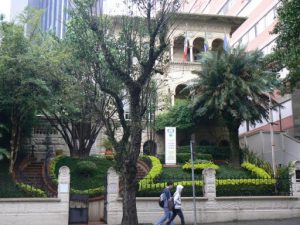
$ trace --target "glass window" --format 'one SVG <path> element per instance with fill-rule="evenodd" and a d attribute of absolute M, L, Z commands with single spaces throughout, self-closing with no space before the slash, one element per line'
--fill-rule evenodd
<path fill-rule="evenodd" d="M 249 30 L 248 34 L 249 32 L 249 41 L 250 41 L 254 39 L 255 39 L 256 36 L 255 27 L 253 27 Z"/>
<path fill-rule="evenodd" d="M 256 25 L 256 31 L 257 33 L 256 34 L 258 35 L 264 31 L 266 26 L 265 25 L 265 17 L 263 17 Z"/>

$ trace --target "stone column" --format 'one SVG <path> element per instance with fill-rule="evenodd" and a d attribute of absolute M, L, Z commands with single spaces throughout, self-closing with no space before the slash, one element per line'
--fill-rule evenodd
<path fill-rule="evenodd" d="M 119 176 L 113 168 L 110 168 L 107 173 L 107 203 L 106 207 L 107 217 L 107 224 L 111 225 L 116 224 L 121 224 L 122 216 L 122 202 L 119 198 Z"/>
<path fill-rule="evenodd" d="M 174 47 L 173 42 L 170 46 L 170 61 L 173 62 L 174 60 Z"/>
<path fill-rule="evenodd" d="M 194 61 L 193 52 L 193 47 L 191 44 L 189 48 L 190 48 L 190 62 L 193 62 Z"/>
<path fill-rule="evenodd" d="M 215 170 L 211 168 L 206 168 L 208 169 L 203 170 L 202 175 L 203 173 L 203 193 L 204 197 L 207 197 L 209 201 L 210 200 L 214 201 L 216 197 L 216 191 L 215 176 L 216 172 Z"/>
<path fill-rule="evenodd" d="M 68 214 L 69 216 L 69 205 L 70 187 L 70 170 L 67 166 L 63 166 L 59 169 L 58 182 L 58 197 L 61 201 L 60 204 L 61 204 L 64 211 L 62 214 L 64 215 L 60 224 L 68 225 L 69 219 Z"/>
<path fill-rule="evenodd" d="M 295 196 L 300 197 L 300 161 L 295 161 L 294 163 L 295 169 L 292 173 L 291 175 L 292 179 L 292 195 Z"/>

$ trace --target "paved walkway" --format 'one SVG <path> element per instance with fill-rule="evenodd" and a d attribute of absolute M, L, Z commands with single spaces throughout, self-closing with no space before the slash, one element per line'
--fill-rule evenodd
<path fill-rule="evenodd" d="M 201 225 L 300 225 L 300 216 L 299 218 L 283 219 L 269 220 L 265 220 L 247 221 L 227 222 L 216 223 L 202 224 L 198 224 Z"/>

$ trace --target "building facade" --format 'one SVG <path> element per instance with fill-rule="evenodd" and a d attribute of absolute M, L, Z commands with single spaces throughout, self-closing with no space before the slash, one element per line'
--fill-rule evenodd
<path fill-rule="evenodd" d="M 66 31 L 66 22 L 70 19 L 70 15 L 69 11 L 72 9 L 73 5 L 71 0 L 11 0 L 11 20 L 15 19 L 26 7 L 30 7 L 43 10 L 43 14 L 41 18 L 41 23 L 40 23 L 42 31 L 47 32 L 45 31 L 50 31 L 60 38 L 62 38 Z M 94 6 L 94 10 L 98 13 L 102 13 L 103 9 L 103 0 L 97 0 Z"/>

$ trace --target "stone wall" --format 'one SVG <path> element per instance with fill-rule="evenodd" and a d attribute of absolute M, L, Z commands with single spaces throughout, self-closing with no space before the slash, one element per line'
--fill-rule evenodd
<path fill-rule="evenodd" d="M 14 198 L 0 199 L 0 224 L 3 225 L 68 225 L 69 213 L 69 201 L 70 179 L 70 171 L 68 167 L 64 166 L 60 168 L 59 173 L 58 198 Z"/>
<path fill-rule="evenodd" d="M 203 171 L 204 183 L 203 191 L 204 193 L 204 197 L 196 197 L 196 215 L 198 223 L 206 223 L 232 221 L 266 219 L 278 219 L 296 217 L 300 217 L 300 179 L 296 180 L 296 176 L 294 173 L 292 178 L 293 188 L 292 196 L 282 196 L 238 197 L 216 197 L 215 171 L 209 168 Z M 117 173 L 110 168 L 108 175 L 107 213 L 107 224 L 112 225 L 121 224 L 122 214 L 122 199 L 119 195 L 119 179 Z M 163 211 L 158 205 L 158 196 L 156 197 L 140 197 L 136 198 L 139 223 L 155 223 L 163 213 Z M 182 205 L 185 218 L 187 224 L 193 224 L 194 212 L 193 201 L 193 197 L 184 197 L 182 200 Z M 295 169 L 300 171 L 300 161 L 295 163 Z M 178 218 L 175 220 L 177 225 L 181 223 Z"/>

